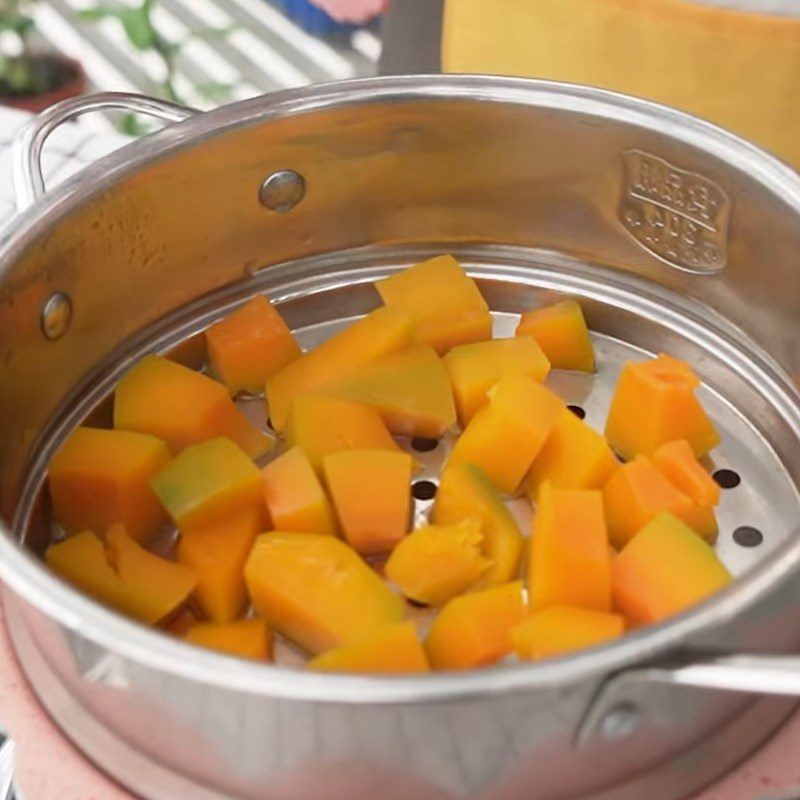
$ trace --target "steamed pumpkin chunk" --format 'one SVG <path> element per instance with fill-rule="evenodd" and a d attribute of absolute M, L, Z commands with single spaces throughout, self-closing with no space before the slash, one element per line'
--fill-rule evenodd
<path fill-rule="evenodd" d="M 309 662 L 309 668 L 324 671 L 371 673 L 417 673 L 428 672 L 430 668 L 426 654 L 413 623 L 409 621 L 381 627 L 365 637 L 347 644 L 341 645 L 318 656 Z"/>
<path fill-rule="evenodd" d="M 574 370 L 591 373 L 595 371 L 595 359 L 591 340 L 581 307 L 576 301 L 568 300 L 530 311 L 522 315 L 515 334 L 531 336 L 538 343 L 554 369 Z"/>
<path fill-rule="evenodd" d="M 523 599 L 521 582 L 512 582 L 456 597 L 448 602 L 435 620 L 426 640 L 425 645 L 431 665 L 437 670 L 452 669 L 467 669 L 490 665 L 501 659 L 511 651 L 511 630 L 525 619 L 526 611 Z"/>
<path fill-rule="evenodd" d="M 258 537 L 245 567 L 245 578 L 253 605 L 273 628 L 312 654 L 318 654 L 344 643 L 366 636 L 382 626 L 401 621 L 404 614 L 404 603 L 359 556 L 354 550 L 336 538 L 328 535 L 287 532 L 271 532 Z"/>
<path fill-rule="evenodd" d="M 561 656 L 580 649 L 596 646 L 617 639 L 624 633 L 625 623 L 622 616 L 608 612 L 566 605 L 554 605 L 535 613 L 511 631 L 511 636 L 514 650 L 521 659 L 532 660 Z"/>
<path fill-rule="evenodd" d="M 254 463 L 229 439 L 220 437 L 186 449 L 152 478 L 151 486 L 178 527 L 183 529 L 216 522 L 237 511 L 264 508 L 261 473 Z"/>
<path fill-rule="evenodd" d="M 688 443 L 684 439 L 663 445 L 653 454 L 653 465 L 677 488 L 699 505 L 709 507 L 718 505 L 721 495 L 720 486 L 698 460 Z"/>
<path fill-rule="evenodd" d="M 455 444 L 447 466 L 471 464 L 480 468 L 499 490 L 509 495 L 515 492 L 555 425 L 564 405 L 562 400 L 547 388 L 520 373 L 511 373 L 500 380 L 488 393 L 488 401 L 473 417 Z"/>
<path fill-rule="evenodd" d="M 178 453 L 186 447 L 220 436 L 228 437 L 253 458 L 258 458 L 274 448 L 275 440 L 258 429 L 235 406 L 225 386 L 201 373 L 157 355 L 148 355 L 132 367 L 117 386 L 114 397 L 114 428 L 149 433 L 165 440 L 174 453 Z"/>
<path fill-rule="evenodd" d="M 410 486 L 413 460 L 409 454 L 398 451 L 376 450 L 344 450 L 327 455 L 323 460 L 324 475 L 344 537 L 357 552 L 368 555 L 390 551 L 404 537 L 409 527 L 411 507 Z"/>
<path fill-rule="evenodd" d="M 486 400 L 489 389 L 503 377 L 513 372 L 519 372 L 540 383 L 545 379 L 550 369 L 550 364 L 540 347 L 531 337 L 521 336 L 515 338 L 501 339 L 453 347 L 443 358 L 452 384 L 461 425 L 465 426 Z"/>
<path fill-rule="evenodd" d="M 399 447 L 387 429 L 379 413 L 372 407 L 357 402 L 324 396 L 308 395 L 297 397 L 293 403 L 286 431 L 286 441 L 291 446 L 301 448 L 316 471 L 321 473 L 324 456 L 335 452 L 352 449 L 379 449 L 399 452 Z"/>
<path fill-rule="evenodd" d="M 542 485 L 547 482 L 558 488 L 569 489 L 600 489 L 619 465 L 603 436 L 578 417 L 568 408 L 563 408 L 554 427 L 533 463 L 526 482 L 527 493 L 534 503 Z"/>
<path fill-rule="evenodd" d="M 414 338 L 419 343 L 429 344 L 442 354 L 455 345 L 491 339 L 492 319 L 487 305 L 475 283 L 452 256 L 446 255 L 433 258 L 375 283 L 385 305 L 409 316 L 413 322 Z"/>
<path fill-rule="evenodd" d="M 197 580 L 195 573 L 186 567 L 156 556 L 143 548 L 127 535 L 123 526 L 114 524 L 106 533 L 106 546 L 93 532 L 85 531 L 49 547 L 45 554 L 45 561 L 56 573 L 91 596 L 117 610 L 146 624 L 151 625 L 168 616 L 184 602 L 195 587 Z"/>
<path fill-rule="evenodd" d="M 166 520 L 166 515 L 150 485 L 150 479 L 172 458 L 169 449 L 163 441 L 149 434 L 81 427 L 73 432 L 52 459 L 49 468 L 49 486 L 55 520 L 69 533 L 87 530 L 104 531 L 114 523 L 122 523 L 136 541 L 143 542 L 151 538 Z"/>
<path fill-rule="evenodd" d="M 599 491 L 557 489 L 546 483 L 541 490 L 532 530 L 528 571 L 528 588 L 530 609 L 537 610 L 553 605 L 571 605 L 608 612 L 611 604 L 611 567 L 602 496 Z"/>
<path fill-rule="evenodd" d="M 663 354 L 647 362 L 631 362 L 625 366 L 612 399 L 605 433 L 611 447 L 627 461 L 638 455 L 652 456 L 660 446 L 676 440 L 686 440 L 697 457 L 704 455 L 720 444 L 720 437 L 694 393 L 701 383 L 689 365 L 670 356 Z"/>
<path fill-rule="evenodd" d="M 243 390 L 256 394 L 262 393 L 267 378 L 298 357 L 301 351 L 291 332 L 282 318 L 265 296 L 257 296 L 206 330 L 205 334 L 210 364 L 213 372 L 227 387 L 231 395 Z"/>
<path fill-rule="evenodd" d="M 239 616 L 246 604 L 247 596 L 243 572 L 244 566 L 257 534 L 263 530 L 263 515 L 258 507 L 235 512 L 221 520 L 184 528 L 177 549 L 177 561 L 194 570 L 198 578 L 195 597 L 199 605 L 210 620 L 217 623 L 227 623 Z"/>
<path fill-rule="evenodd" d="M 417 345 L 380 359 L 360 369 L 327 389 L 326 394 L 356 401 L 373 407 L 379 412 L 387 427 L 393 434 L 437 438 L 456 422 L 456 413 L 448 374 L 441 360 L 434 349 L 426 345 Z"/>
<path fill-rule="evenodd" d="M 408 346 L 412 343 L 412 322 L 406 314 L 389 308 L 379 308 L 353 323 L 312 350 L 304 354 L 267 379 L 266 390 L 271 422 L 276 431 L 283 432 L 294 400 L 299 395 L 316 393 L 334 384 L 368 364 Z"/>
<path fill-rule="evenodd" d="M 441 605 L 469 588 L 490 568 L 492 562 L 481 554 L 482 537 L 480 520 L 474 517 L 448 525 L 424 525 L 399 542 L 386 563 L 385 569 L 388 579 L 398 586 L 404 595 L 410 599 L 428 605 Z"/>
<path fill-rule="evenodd" d="M 333 510 L 319 479 L 303 450 L 298 447 L 293 447 L 266 466 L 262 472 L 265 499 L 273 528 L 285 531 L 335 534 L 337 529 Z"/>
<path fill-rule="evenodd" d="M 621 467 L 610 478 L 603 489 L 603 493 L 610 540 L 615 547 L 620 548 L 636 535 L 644 526 L 660 513 L 666 511 L 677 517 L 710 542 L 716 538 L 718 528 L 713 509 L 707 506 L 700 506 L 668 480 L 649 460 L 643 457 L 638 457 Z"/>
<path fill-rule="evenodd" d="M 224 623 L 200 623 L 190 628 L 184 637 L 186 641 L 192 644 L 243 658 L 265 661 L 272 658 L 272 638 L 271 633 L 265 621 L 257 618 L 241 619 Z"/>
<path fill-rule="evenodd" d="M 472 518 L 479 519 L 481 536 L 481 551 L 490 564 L 487 570 L 480 576 L 478 585 L 485 586 L 506 582 L 517 577 L 524 540 L 517 524 L 498 491 L 481 470 L 471 464 L 449 465 L 442 474 L 433 511 L 433 520 L 439 525 L 454 524 Z"/>
<path fill-rule="evenodd" d="M 662 513 L 655 518 L 633 538 L 613 561 L 612 574 L 614 604 L 634 625 L 655 623 L 682 612 L 705 599 L 731 582 L 732 577 L 708 544 L 682 522 L 670 514 Z"/>

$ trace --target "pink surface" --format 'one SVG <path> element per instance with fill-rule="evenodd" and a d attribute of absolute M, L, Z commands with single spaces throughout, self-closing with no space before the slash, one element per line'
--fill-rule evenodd
<path fill-rule="evenodd" d="M 376 16 L 384 11 L 388 4 L 389 0 L 311 0 L 314 4 L 326 11 L 329 15 L 342 22 L 362 23 Z"/>
<path fill-rule="evenodd" d="M 0 606 L 0 720 L 17 744 L 17 782 L 23 795 L 34 800 L 132 800 L 130 796 L 98 772 L 59 732 L 37 703 L 20 671 L 11 651 L 4 629 L 2 606 Z M 700 795 L 694 800 L 754 800 L 759 797 L 773 795 L 794 785 L 800 780 L 800 714 L 798 714 L 759 752 L 743 764 L 737 772 Z"/>

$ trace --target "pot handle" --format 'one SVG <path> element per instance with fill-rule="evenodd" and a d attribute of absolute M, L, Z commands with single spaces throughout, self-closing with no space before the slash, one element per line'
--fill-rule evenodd
<path fill-rule="evenodd" d="M 13 180 L 18 211 L 23 211 L 39 200 L 46 193 L 41 164 L 42 149 L 49 136 L 62 124 L 89 112 L 104 110 L 121 110 L 146 115 L 171 123 L 181 122 L 199 112 L 165 101 L 135 94 L 107 92 L 67 99 L 52 106 L 30 120 L 15 140 L 13 151 Z"/>
<path fill-rule="evenodd" d="M 583 749 L 598 739 L 615 740 L 634 734 L 645 714 L 643 710 L 657 688 L 679 687 L 800 698 L 800 655 L 739 654 L 731 655 L 710 654 L 705 656 L 688 657 L 684 660 L 620 671 L 609 678 L 600 686 L 576 733 L 575 744 L 578 749 Z"/>

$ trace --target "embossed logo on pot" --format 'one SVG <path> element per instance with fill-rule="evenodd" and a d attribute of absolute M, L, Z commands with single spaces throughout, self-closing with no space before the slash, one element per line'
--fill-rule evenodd
<path fill-rule="evenodd" d="M 731 202 L 723 189 L 713 181 L 696 173 L 685 171 L 656 156 L 637 150 L 623 152 L 624 183 L 619 212 L 620 221 L 635 239 L 651 253 L 676 268 L 704 273 L 720 272 L 725 268 L 728 226 Z"/>

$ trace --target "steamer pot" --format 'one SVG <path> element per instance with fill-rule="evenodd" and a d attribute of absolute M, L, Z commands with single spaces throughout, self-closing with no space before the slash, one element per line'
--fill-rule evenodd
<path fill-rule="evenodd" d="M 0 574 L 8 624 L 19 660 L 42 702 L 72 740 L 111 775 L 149 800 L 433 800 L 468 797 L 496 800 L 677 800 L 724 772 L 767 737 L 793 708 L 800 690 L 800 622 L 795 599 L 800 588 L 800 400 L 795 381 L 800 372 L 800 176 L 742 139 L 676 111 L 600 90 L 515 79 L 433 76 L 360 81 L 291 91 L 199 114 L 144 98 L 108 94 L 65 102 L 34 120 L 19 141 L 15 169 L 22 214 L 0 241 L 0 512 Z M 190 354 L 194 333 L 256 292 L 267 292 L 307 346 L 378 303 L 370 281 L 443 249 L 456 254 L 478 280 L 503 333 L 523 308 L 561 294 L 580 297 L 594 332 L 601 367 L 594 387 L 566 377 L 559 389 L 598 423 L 623 360 L 663 349 L 691 360 L 704 380 L 702 392 L 725 436 L 714 465 L 736 470 L 743 481 L 723 500 L 719 553 L 738 577 L 730 589 L 679 618 L 572 657 L 538 664 L 411 678 L 372 678 L 311 674 L 281 666 L 251 664 L 193 648 L 127 621 L 75 592 L 48 573 L 39 559 L 49 534 L 41 488 L 46 461 L 66 432 L 90 412 L 102 419 L 102 399 L 131 360 L 150 350 Z M 51 193 L 44 194 L 39 159 L 46 136 L 67 118 L 104 106 L 147 111 L 175 123 L 99 161 Z M 758 527 L 764 539 L 757 548 L 740 547 L 730 534 L 739 525 Z"/>

